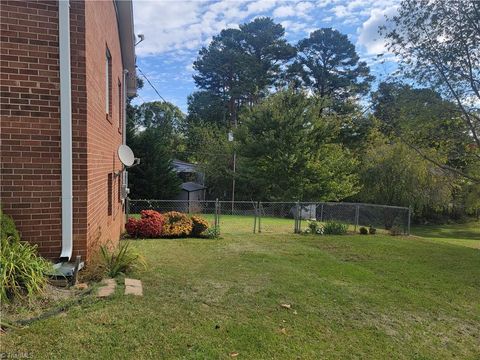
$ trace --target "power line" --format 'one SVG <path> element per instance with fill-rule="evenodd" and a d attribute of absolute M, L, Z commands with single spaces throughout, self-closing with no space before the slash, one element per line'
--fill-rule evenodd
<path fill-rule="evenodd" d="M 145 103 L 148 102 L 139 94 L 136 95 Z"/>
<path fill-rule="evenodd" d="M 160 98 L 166 103 L 167 101 L 163 98 L 155 87 L 142 70 L 137 66 L 137 68 L 141 74 L 145 79 L 148 83 L 153 89 Z"/>

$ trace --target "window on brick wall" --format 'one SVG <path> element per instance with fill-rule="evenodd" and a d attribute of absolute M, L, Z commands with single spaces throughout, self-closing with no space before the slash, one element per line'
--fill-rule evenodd
<path fill-rule="evenodd" d="M 112 60 L 110 52 L 108 48 L 106 48 L 105 72 L 105 80 L 106 92 L 105 90 L 106 115 L 107 119 L 111 120 L 112 110 Z"/>
<path fill-rule="evenodd" d="M 122 84 L 120 80 L 118 80 L 118 107 L 119 111 L 118 118 L 118 130 L 121 134 L 123 130 L 123 120 L 124 122 L 123 115 L 123 109 L 124 109 L 122 88 Z"/>
<path fill-rule="evenodd" d="M 113 175 L 114 174 L 110 173 L 108 175 L 108 180 L 107 189 L 108 187 L 107 193 L 108 215 L 111 216 L 113 212 L 113 203 L 112 199 L 113 193 Z"/>
<path fill-rule="evenodd" d="M 121 198 L 121 193 L 122 183 L 122 179 L 121 175 L 118 179 L 118 197 L 117 201 L 120 203 L 122 199 Z"/>

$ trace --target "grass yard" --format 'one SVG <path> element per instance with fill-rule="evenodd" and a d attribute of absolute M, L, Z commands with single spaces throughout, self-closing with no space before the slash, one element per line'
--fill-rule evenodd
<path fill-rule="evenodd" d="M 441 226 L 430 225 L 428 226 L 420 226 L 412 228 L 412 234 L 441 242 L 470 247 L 480 249 L 480 222 L 473 222 L 466 224 L 457 224 Z"/>
<path fill-rule="evenodd" d="M 186 239 L 178 240 L 140 240 L 133 243 L 145 256 L 149 265 L 147 269 L 134 275 L 144 282 L 144 298 L 123 296 L 121 286 L 114 297 L 106 300 L 92 299 L 80 306 L 73 307 L 65 314 L 34 323 L 30 327 L 1 335 L 2 351 L 19 353 L 29 352 L 33 358 L 44 359 L 64 358 L 147 359 L 183 358 L 190 359 L 229 359 L 232 353 L 238 353 L 237 359 L 442 359 L 479 359 L 480 350 L 480 250 L 461 245 L 475 243 L 470 234 L 477 236 L 477 231 L 451 227 L 450 230 L 415 229 L 415 233 L 429 238 L 354 235 L 321 237 L 280 234 L 225 233 L 221 240 Z M 282 308 L 279 304 L 291 304 L 291 309 Z"/>

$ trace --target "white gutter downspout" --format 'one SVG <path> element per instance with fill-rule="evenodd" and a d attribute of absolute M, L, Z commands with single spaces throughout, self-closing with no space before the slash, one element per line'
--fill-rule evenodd
<path fill-rule="evenodd" d="M 127 119 L 127 79 L 128 73 L 129 73 L 127 69 L 124 69 L 123 74 L 123 95 L 122 93 L 123 99 L 123 118 L 122 141 L 125 146 L 126 144 L 126 131 L 127 125 L 126 127 Z"/>
<path fill-rule="evenodd" d="M 122 137 L 122 141 L 123 145 L 126 145 L 127 117 L 127 82 L 128 70 L 124 68 L 123 75 L 123 106 L 124 104 L 123 111 L 123 122 Z M 122 184 L 123 188 L 128 188 L 128 173 L 125 167 L 122 164 L 123 171 L 123 175 Z M 128 221 L 127 206 L 126 199 L 123 199 L 125 206 L 124 208 L 125 212 L 125 221 Z"/>
<path fill-rule="evenodd" d="M 73 247 L 73 195 L 72 172 L 72 117 L 71 94 L 71 77 L 70 44 L 70 7 L 69 0 L 59 0 L 59 54 L 60 76 L 60 108 L 61 130 L 61 181 L 62 203 L 62 248 L 60 258 L 61 261 L 69 261 L 72 255 Z"/>

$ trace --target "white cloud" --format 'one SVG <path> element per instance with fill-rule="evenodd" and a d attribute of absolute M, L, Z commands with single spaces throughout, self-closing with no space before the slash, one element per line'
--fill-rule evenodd
<path fill-rule="evenodd" d="M 304 14 L 309 11 L 311 11 L 314 7 L 314 5 L 310 2 L 306 2 L 305 1 L 298 3 L 296 6 L 296 10 L 301 13 Z"/>
<path fill-rule="evenodd" d="M 271 9 L 272 8 L 276 5 L 276 1 L 274 0 L 258 0 L 248 4 L 247 9 L 248 12 L 253 13 L 261 13 Z"/>
<path fill-rule="evenodd" d="M 297 2 L 293 1 L 288 1 L 287 4 L 289 5 L 283 5 L 276 8 L 273 12 L 273 16 L 276 18 L 298 17 L 305 18 L 310 18 L 310 13 L 315 7 L 314 3 L 307 1 L 301 1 Z"/>
<path fill-rule="evenodd" d="M 285 6 L 279 6 L 277 0 L 247 0 L 239 1 L 223 0 L 214 2 L 202 1 L 152 1 L 134 0 L 135 32 L 145 34 L 145 41 L 140 44 L 136 50 L 138 56 L 152 55 L 172 52 L 176 53 L 181 50 L 192 50 L 197 49 L 208 44 L 212 36 L 219 33 L 223 29 L 229 27 L 238 28 L 239 24 L 247 21 L 254 16 L 269 15 L 272 10 L 284 16 L 293 15 L 302 16 L 313 7 L 311 3 L 299 0 L 284 2 Z"/>
<path fill-rule="evenodd" d="M 145 34 L 145 40 L 137 46 L 136 51 L 138 55 L 145 55 L 165 52 L 179 47 L 182 43 L 197 39 L 201 34 L 198 29 L 192 29 L 192 32 L 187 34 L 186 28 L 199 20 L 201 4 L 197 2 L 164 2 L 134 1 L 135 32 Z"/>
<path fill-rule="evenodd" d="M 289 13 L 301 16 L 313 5 L 298 0 L 288 1 L 287 6 L 282 6 L 275 8 L 280 0 L 241 0 L 237 1 L 223 0 L 214 2 L 181 0 L 177 1 L 156 1 L 134 0 L 135 32 L 145 34 L 145 40 L 136 48 L 137 56 L 143 56 L 174 52 L 184 49 L 191 50 L 208 44 L 212 36 L 219 33 L 223 29 L 230 27 L 238 28 L 238 25 L 249 20 L 254 16 L 269 15 L 272 10 L 276 11 L 280 8 L 280 13 L 287 11 Z M 298 4 L 299 8 L 290 7 Z"/>
<path fill-rule="evenodd" d="M 377 52 L 382 46 L 382 42 L 377 39 L 376 27 L 381 21 L 381 14 L 389 12 L 389 6 L 396 4 L 399 0 L 242 0 L 221 0 L 213 2 L 207 1 L 181 0 L 176 1 L 162 0 L 154 1 L 134 0 L 135 32 L 145 34 L 145 40 L 136 48 L 138 57 L 170 53 L 174 58 L 195 52 L 210 42 L 212 37 L 217 34 L 223 29 L 230 27 L 238 28 L 238 25 L 260 16 L 272 16 L 286 28 L 287 34 L 292 34 L 296 38 L 302 32 L 307 33 L 309 29 L 317 28 L 328 24 L 337 26 L 357 27 L 359 23 L 368 18 L 357 31 L 358 38 L 357 44 L 362 46 L 370 53 Z"/>
<path fill-rule="evenodd" d="M 327 7 L 331 5 L 339 2 L 341 0 L 317 0 L 316 4 L 316 7 L 321 8 Z"/>
<path fill-rule="evenodd" d="M 296 15 L 295 14 L 295 9 L 291 6 L 280 6 L 273 11 L 273 16 L 279 18 L 283 18 Z"/>
<path fill-rule="evenodd" d="M 307 27 L 307 24 L 304 22 L 296 22 L 289 20 L 284 20 L 286 21 L 282 21 L 281 24 L 286 30 L 286 31 L 295 33 L 296 32 L 304 32 Z"/>
<path fill-rule="evenodd" d="M 337 18 L 342 18 L 351 15 L 349 12 L 347 7 L 343 5 L 339 5 L 332 8 L 331 9 L 331 10 Z"/>
<path fill-rule="evenodd" d="M 340 2 L 337 0 L 335 6 L 330 7 L 328 10 L 338 19 L 346 19 L 341 21 L 344 24 L 351 24 L 358 23 L 361 17 L 369 16 L 373 9 L 381 9 L 383 10 L 389 7 L 393 6 L 399 2 L 399 0 L 352 0 Z"/>
<path fill-rule="evenodd" d="M 357 43 L 365 48 L 366 52 L 369 54 L 377 54 L 386 52 L 387 50 L 385 47 L 385 40 L 378 32 L 380 26 L 387 25 L 387 21 L 386 16 L 391 17 L 395 15 L 397 7 L 393 6 L 383 10 L 379 9 L 374 9 L 370 11 L 370 16 L 362 25 L 357 31 L 358 35 Z"/>

